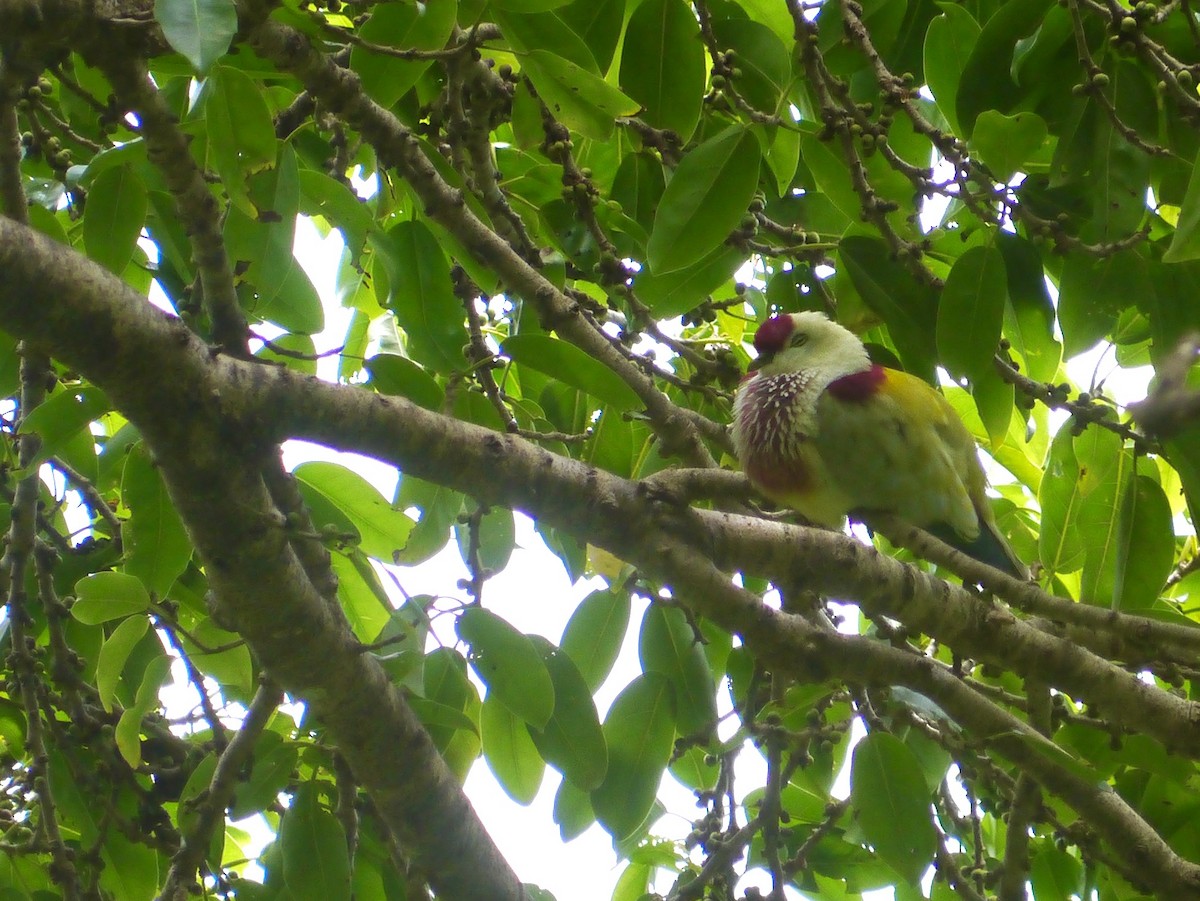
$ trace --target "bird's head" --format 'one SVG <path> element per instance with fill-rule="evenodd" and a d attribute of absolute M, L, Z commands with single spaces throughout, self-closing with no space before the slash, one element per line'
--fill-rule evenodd
<path fill-rule="evenodd" d="M 772 317 L 759 327 L 753 340 L 758 356 L 749 367 L 767 376 L 803 371 L 816 373 L 826 382 L 869 369 L 872 364 L 863 343 L 852 332 L 818 312 L 808 311 Z"/>

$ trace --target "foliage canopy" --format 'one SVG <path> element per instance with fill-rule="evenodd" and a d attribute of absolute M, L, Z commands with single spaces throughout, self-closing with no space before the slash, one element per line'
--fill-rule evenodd
<path fill-rule="evenodd" d="M 3 0 L 0 12 L 0 365 L 5 679 L 0 694 L 4 898 L 183 898 L 199 883 L 210 896 L 244 899 L 533 899 L 479 825 L 460 783 L 481 753 L 513 799 L 529 802 L 549 765 L 563 775 L 554 816 L 565 840 L 600 821 L 628 862 L 613 898 L 721 898 L 848 897 L 892 885 L 898 898 L 1200 898 L 1200 709 L 1197 694 L 1200 431 L 1193 365 L 1200 326 L 1200 24 L 1189 2 L 1097 0 L 436 0 L 380 3 L 298 0 Z M 761 515 L 731 458 L 726 423 L 755 322 L 771 312 L 822 309 L 863 335 L 878 359 L 939 383 L 992 461 L 997 518 L 1039 583 L 1023 585 L 961 558 L 900 522 L 878 522 L 874 544 Z M 527 512 L 572 579 L 601 574 L 561 637 L 521 633 L 489 608 L 487 582 L 514 553 L 514 510 Z M 331 379 L 314 378 L 326 306 L 292 249 L 299 215 L 343 237 L 336 299 L 351 314 Z M 401 473 L 392 499 L 343 466 L 315 461 L 285 472 L 278 448 L 291 437 L 375 456 Z M 421 565 L 455 539 L 471 577 L 435 597 L 392 597 L 389 568 Z M 666 770 L 701 802 L 688 842 L 658 839 L 656 793 Z M 641 669 L 602 718 L 593 701 L 628 630 L 638 630 Z M 235 820 L 258 812 L 273 835 L 249 880 Z M 1150 365 L 1156 380 L 1142 404 L 1122 408 L 1110 392 Z M 163 690 L 188 685 L 200 701 L 183 722 L 165 719 Z M 432 617 L 453 616 L 458 644 L 430 642 Z M 1077 384 L 1065 364 L 1091 352 L 1097 376 Z M 734 780 L 750 757 L 765 763 L 762 785 Z M 279 708 L 287 696 L 304 702 L 299 721 Z M 848 765 L 850 797 L 831 794 Z M 631 597 L 652 600 L 639 622 Z"/>

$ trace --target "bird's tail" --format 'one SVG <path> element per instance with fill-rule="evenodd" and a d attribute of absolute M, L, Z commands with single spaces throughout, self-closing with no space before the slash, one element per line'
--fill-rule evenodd
<path fill-rule="evenodd" d="M 974 540 L 966 540 L 947 524 L 939 523 L 929 527 L 928 531 L 936 537 L 973 558 L 1021 580 L 1029 579 L 1029 570 L 1016 555 L 1007 541 L 999 532 L 994 521 L 980 517 L 980 533 Z"/>

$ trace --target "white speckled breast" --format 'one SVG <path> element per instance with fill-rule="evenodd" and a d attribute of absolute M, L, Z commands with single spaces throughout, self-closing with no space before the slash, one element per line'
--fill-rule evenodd
<path fill-rule="evenodd" d="M 825 386 L 814 371 L 806 370 L 769 376 L 755 375 L 740 386 L 734 405 L 733 437 L 738 457 L 746 465 L 749 458 L 757 454 L 787 459 L 798 454 L 800 444 L 813 434 L 816 427 L 815 404 Z"/>

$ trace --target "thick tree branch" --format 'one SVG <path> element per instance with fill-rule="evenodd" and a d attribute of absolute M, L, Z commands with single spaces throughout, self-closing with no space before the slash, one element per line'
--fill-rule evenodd
<path fill-rule="evenodd" d="M 895 546 L 907 548 L 922 558 L 945 567 L 971 583 L 980 585 L 1019 610 L 1045 617 L 1053 622 L 1065 624 L 1069 633 L 1079 642 L 1108 657 L 1137 663 L 1155 660 L 1168 660 L 1190 663 L 1200 655 L 1200 628 L 1122 613 L 1102 607 L 1053 596 L 1031 581 L 1021 580 L 973 559 L 930 534 L 891 517 L 877 517 L 872 520 Z"/>

